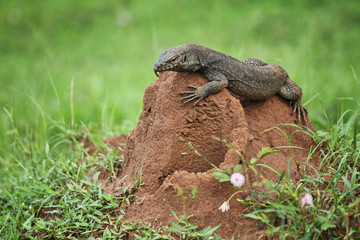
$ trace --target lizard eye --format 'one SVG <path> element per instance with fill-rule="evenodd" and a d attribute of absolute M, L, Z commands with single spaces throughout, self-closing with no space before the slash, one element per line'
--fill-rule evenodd
<path fill-rule="evenodd" d="M 176 57 L 173 58 L 169 60 L 172 62 L 175 62 L 176 61 Z"/>

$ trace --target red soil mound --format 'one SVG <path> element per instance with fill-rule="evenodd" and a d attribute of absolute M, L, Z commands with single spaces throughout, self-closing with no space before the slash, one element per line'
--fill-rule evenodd
<path fill-rule="evenodd" d="M 296 117 L 288 101 L 276 96 L 264 101 L 255 101 L 249 102 L 241 101 L 231 94 L 228 90 L 224 90 L 201 101 L 194 108 L 190 102 L 184 105 L 181 101 L 181 92 L 186 91 L 189 85 L 201 86 L 208 81 L 200 74 L 191 73 L 163 72 L 157 81 L 146 89 L 143 102 L 143 109 L 137 126 L 128 135 L 124 156 L 124 167 L 120 177 L 130 176 L 139 177 L 141 169 L 143 183 L 138 192 L 139 201 L 131 205 L 126 211 L 125 219 L 135 221 L 139 220 L 157 225 L 167 224 L 175 220 L 170 210 L 174 211 L 179 215 L 185 214 L 194 216 L 190 220 L 201 228 L 209 226 L 214 227 L 221 224 L 217 232 L 224 237 L 241 234 L 246 239 L 256 239 L 256 235 L 260 233 L 253 230 L 245 233 L 257 224 L 252 220 L 240 218 L 238 214 L 247 213 L 246 206 L 239 203 L 235 198 L 246 198 L 245 193 L 239 194 L 230 201 L 231 210 L 223 213 L 219 210 L 220 205 L 228 199 L 234 192 L 232 185 L 228 182 L 219 183 L 211 174 L 214 170 L 204 159 L 196 154 L 179 137 L 192 144 L 200 154 L 217 167 L 233 167 L 241 162 L 240 158 L 222 142 L 214 139 L 213 135 L 236 146 L 248 161 L 264 147 L 297 146 L 294 148 L 279 148 L 277 153 L 271 154 L 263 158 L 259 163 L 265 164 L 279 172 L 287 171 L 289 161 L 291 178 L 296 181 L 300 176 L 300 170 L 295 163 L 295 159 L 300 162 L 308 161 L 309 150 L 313 143 L 311 137 L 294 126 L 278 126 L 274 128 L 276 124 L 291 124 L 297 121 Z M 266 178 L 276 181 L 279 176 L 265 167 L 257 166 L 256 169 Z M 261 181 L 251 172 L 243 188 L 248 189 L 255 189 L 252 183 Z M 195 198 L 190 192 L 195 188 L 197 189 Z M 308 128 L 314 131 L 308 118 Z M 178 195 L 179 191 L 183 191 L 183 195 Z"/>

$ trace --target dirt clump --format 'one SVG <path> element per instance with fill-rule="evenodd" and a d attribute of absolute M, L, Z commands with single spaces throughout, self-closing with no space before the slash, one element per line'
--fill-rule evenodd
<path fill-rule="evenodd" d="M 237 203 L 236 198 L 246 198 L 245 193 L 241 193 L 230 201 L 230 210 L 222 213 L 218 208 L 235 192 L 229 181 L 221 183 L 212 176 L 214 169 L 207 161 L 218 167 L 228 167 L 232 168 L 241 162 L 241 158 L 221 141 L 215 139 L 214 136 L 234 145 L 248 162 L 254 156 L 264 147 L 277 148 L 278 152 L 268 155 L 258 162 L 269 166 L 279 172 L 288 171 L 288 164 L 292 180 L 298 180 L 303 167 L 298 167 L 294 161 L 312 163 L 308 157 L 310 148 L 314 144 L 312 138 L 294 125 L 276 125 L 280 124 L 293 124 L 298 122 L 297 117 L 288 101 L 278 96 L 262 101 L 242 101 L 226 89 L 201 101 L 195 106 L 191 103 L 183 104 L 181 100 L 182 92 L 189 90 L 188 85 L 201 86 L 208 82 L 200 73 L 181 73 L 168 71 L 162 73 L 157 81 L 146 89 L 143 101 L 143 107 L 138 124 L 128 135 L 124 156 L 124 165 L 120 178 L 125 178 L 124 184 L 131 184 L 131 179 L 125 176 L 139 177 L 141 172 L 143 184 L 138 191 L 138 201 L 134 202 L 126 211 L 125 219 L 136 222 L 137 220 L 156 225 L 167 225 L 169 221 L 176 221 L 170 210 L 174 211 L 179 215 L 193 215 L 190 221 L 202 228 L 222 224 L 217 231 L 223 237 L 239 236 L 245 239 L 256 239 L 262 233 L 255 228 L 256 222 L 250 219 L 244 219 L 238 216 L 247 212 L 247 206 Z M 266 167 L 258 166 L 255 168 L 266 178 L 276 181 L 279 176 Z M 255 189 L 253 183 L 262 180 L 250 172 L 248 180 L 242 188 L 247 189 Z M 309 131 L 315 131 L 307 118 Z M 201 156 L 189 147 L 189 142 Z"/>

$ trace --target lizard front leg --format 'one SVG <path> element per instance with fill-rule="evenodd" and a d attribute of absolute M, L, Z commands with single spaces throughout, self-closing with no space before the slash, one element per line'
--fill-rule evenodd
<path fill-rule="evenodd" d="M 228 81 L 226 77 L 221 73 L 215 70 L 208 69 L 203 71 L 202 72 L 209 81 L 209 82 L 204 85 L 200 87 L 198 87 L 190 85 L 189 87 L 190 87 L 196 90 L 190 91 L 186 91 L 181 94 L 189 94 L 181 99 L 184 100 L 184 104 L 191 101 L 196 100 L 194 104 L 195 105 L 200 101 L 210 95 L 218 92 L 227 87 L 228 83 Z"/>

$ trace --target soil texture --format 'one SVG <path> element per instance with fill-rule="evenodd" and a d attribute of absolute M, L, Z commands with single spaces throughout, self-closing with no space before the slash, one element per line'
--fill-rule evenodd
<path fill-rule="evenodd" d="M 119 177 L 121 183 L 111 182 L 111 188 L 107 187 L 107 191 L 130 185 L 141 175 L 143 184 L 137 192 L 137 199 L 126 210 L 125 220 L 140 221 L 158 226 L 167 225 L 169 221 L 176 221 L 170 210 L 175 211 L 178 215 L 194 215 L 189 220 L 200 228 L 220 226 L 217 231 L 222 237 L 246 239 L 257 239 L 262 237 L 263 231 L 258 229 L 254 220 L 241 218 L 239 214 L 248 213 L 248 206 L 240 204 L 236 199 L 245 199 L 247 191 L 265 189 L 255 184 L 262 180 L 250 170 L 243 188 L 247 190 L 237 195 L 230 202 L 230 211 L 221 212 L 219 208 L 235 191 L 230 182 L 220 182 L 211 175 L 215 170 L 208 162 L 218 167 L 233 167 L 242 163 L 241 157 L 216 137 L 227 141 L 248 161 L 265 147 L 276 148 L 278 152 L 268 155 L 257 163 L 269 166 L 281 174 L 284 170 L 296 182 L 306 170 L 303 161 L 316 166 L 316 160 L 309 158 L 309 151 L 314 144 L 311 136 L 294 125 L 282 125 L 286 124 L 301 124 L 288 101 L 276 95 L 264 101 L 243 101 L 226 89 L 201 101 L 195 107 L 192 102 L 183 104 L 181 98 L 185 96 L 182 92 L 191 90 L 188 85 L 201 86 L 208 82 L 200 73 L 182 73 L 167 71 L 162 73 L 157 81 L 146 89 L 143 101 L 143 108 L 137 125 L 127 136 L 124 153 L 124 165 Z M 279 176 L 268 168 L 260 165 L 255 167 L 266 179 L 278 180 Z M 117 142 L 108 140 L 114 145 L 125 142 L 124 136 Z M 308 118 L 307 130 L 315 132 Z M 189 147 L 190 143 L 199 154 Z M 312 174 L 309 168 L 307 174 Z"/>

